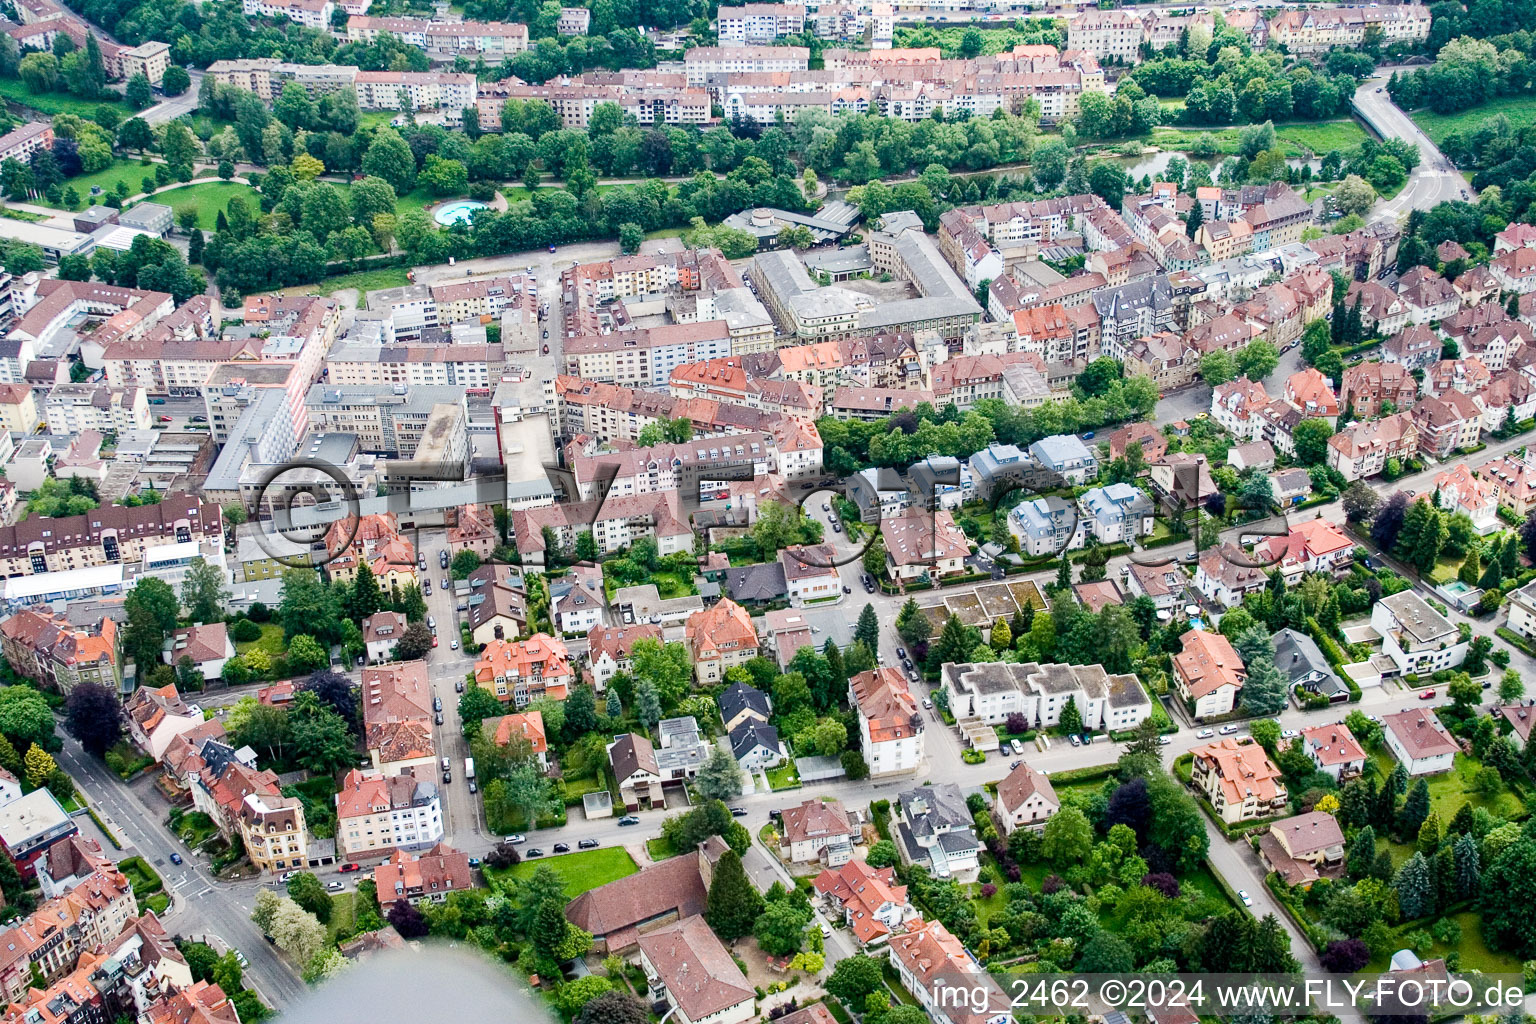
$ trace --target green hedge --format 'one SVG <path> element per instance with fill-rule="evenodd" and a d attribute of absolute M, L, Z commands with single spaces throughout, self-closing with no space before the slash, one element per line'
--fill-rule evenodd
<path fill-rule="evenodd" d="M 92 820 L 116 850 L 120 850 L 123 848 L 113 831 L 109 829 L 99 816 L 94 808 L 88 805 L 87 812 Z"/>
<path fill-rule="evenodd" d="M 1171 534 L 1163 537 L 1149 539 L 1141 541 L 1141 548 L 1148 550 L 1179 543 L 1186 541 L 1190 539 L 1187 535 Z"/>
<path fill-rule="evenodd" d="M 1092 781 L 1109 778 L 1117 773 L 1117 764 L 1096 765 L 1056 772 L 1051 774 L 1050 778 L 1053 783 L 1063 783 Z"/>
<path fill-rule="evenodd" d="M 1349 703 L 1358 703 L 1362 698 L 1362 692 L 1359 687 L 1343 670 L 1343 654 L 1334 639 L 1323 630 L 1314 618 L 1309 616 L 1307 620 L 1308 632 L 1324 654 L 1336 674 L 1349 690 Z"/>
<path fill-rule="evenodd" d="M 1536 657 L 1536 649 L 1526 640 L 1503 625 L 1495 628 L 1495 635 L 1529 656 Z"/>
<path fill-rule="evenodd" d="M 1292 904 L 1293 894 L 1275 872 L 1270 872 L 1265 879 L 1265 884 L 1275 898 L 1277 903 L 1296 926 L 1298 930 L 1317 952 L 1327 945 L 1327 937 Z"/>

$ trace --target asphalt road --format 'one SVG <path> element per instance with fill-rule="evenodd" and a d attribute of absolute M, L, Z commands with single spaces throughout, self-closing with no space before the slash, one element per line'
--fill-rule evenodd
<path fill-rule="evenodd" d="M 140 787 L 126 785 L 100 761 L 85 754 L 76 741 L 67 738 L 58 759 L 87 800 L 127 844 L 121 856 L 140 855 L 161 874 L 174 903 L 163 919 L 169 933 L 185 935 L 216 935 L 245 954 L 250 965 L 245 972 L 246 983 L 267 1003 L 280 1011 L 303 996 L 307 988 L 292 968 L 264 938 L 249 918 L 261 882 L 219 883 L 199 855 L 194 855 L 162 825 L 167 809 L 162 797 L 150 792 L 141 799 Z M 171 862 L 170 853 L 179 853 L 186 859 L 180 867 Z"/>
<path fill-rule="evenodd" d="M 179 117 L 193 114 L 197 107 L 201 82 L 204 72 L 200 70 L 189 69 L 191 84 L 185 92 L 175 97 L 166 97 L 153 106 L 141 112 L 138 116 L 153 124 L 166 123 Z"/>
<path fill-rule="evenodd" d="M 1360 85 L 1352 101 L 1356 114 L 1381 138 L 1401 138 L 1418 146 L 1422 158 L 1403 190 L 1390 200 L 1378 203 L 1370 213 L 1370 221 L 1395 220 L 1414 209 L 1430 209 L 1439 203 L 1471 196 L 1470 184 L 1416 124 L 1392 102 L 1385 90 L 1386 77 L 1379 74 Z"/>

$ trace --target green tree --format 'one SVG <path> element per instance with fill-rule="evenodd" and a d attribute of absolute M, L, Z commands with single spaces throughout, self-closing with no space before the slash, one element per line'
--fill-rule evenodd
<path fill-rule="evenodd" d="M 738 855 L 733 851 L 727 849 L 716 863 L 708 894 L 705 915 L 710 927 L 723 941 L 730 942 L 751 933 L 755 922 L 763 910 L 763 899 L 745 873 Z"/>
<path fill-rule="evenodd" d="M 189 618 L 196 623 L 210 623 L 222 620 L 229 592 L 225 586 L 224 573 L 220 568 L 199 556 L 192 559 L 188 566 L 187 575 L 182 587 L 181 602 L 188 610 Z"/>
<path fill-rule="evenodd" d="M 705 762 L 701 765 L 695 781 L 695 788 L 699 795 L 708 800 L 723 800 L 738 796 L 743 792 L 742 769 L 730 752 L 723 747 L 714 746 Z"/>
<path fill-rule="evenodd" d="M 1218 349 L 1204 355 L 1200 361 L 1200 370 L 1202 378 L 1209 386 L 1216 387 L 1233 379 L 1237 376 L 1236 362 L 1228 352 Z"/>
<path fill-rule="evenodd" d="M 1327 453 L 1327 445 L 1334 432 L 1325 419 L 1312 418 L 1304 420 L 1297 424 L 1293 432 L 1297 461 L 1306 466 L 1315 466 L 1324 464 Z"/>
<path fill-rule="evenodd" d="M 312 914 L 322 923 L 330 922 L 333 906 L 333 899 L 319 879 L 312 872 L 303 871 L 291 876 L 285 886 L 290 898 L 303 909 Z"/>
<path fill-rule="evenodd" d="M 303 634 L 292 637 L 288 644 L 287 658 L 290 668 L 297 672 L 310 672 L 330 665 L 329 653 L 316 638 Z"/>
<path fill-rule="evenodd" d="M 1062 708 L 1058 724 L 1060 731 L 1066 735 L 1081 733 L 1083 729 L 1083 722 L 1081 711 L 1077 706 L 1075 697 L 1069 697 L 1067 702 Z"/>
<path fill-rule="evenodd" d="M 383 608 L 384 598 L 375 576 L 366 561 L 360 561 L 353 582 L 349 599 L 349 614 L 359 622 L 371 616 Z"/>
<path fill-rule="evenodd" d="M 142 73 L 135 73 L 126 83 L 124 94 L 124 103 L 132 110 L 142 110 L 151 105 L 152 101 L 152 87 L 148 79 Z"/>
<path fill-rule="evenodd" d="M 1235 361 L 1238 371 L 1252 381 L 1262 381 L 1273 373 L 1279 362 L 1279 353 L 1273 344 L 1262 340 L 1256 340 L 1250 342 L 1236 357 Z"/>
<path fill-rule="evenodd" d="M 1430 812 L 1430 803 L 1427 783 L 1423 778 L 1419 778 L 1408 792 L 1404 805 L 1398 815 L 1398 833 L 1405 837 L 1416 837 L 1420 828 Z"/>
<path fill-rule="evenodd" d="M 806 929 L 812 916 L 810 906 L 785 898 L 769 902 L 754 923 L 753 932 L 761 949 L 770 956 L 787 956 L 799 951 L 804 943 Z"/>
<path fill-rule="evenodd" d="M 365 174 L 381 178 L 390 184 L 398 194 L 409 192 L 414 185 L 416 176 L 416 162 L 410 148 L 398 132 L 388 127 L 376 131 L 362 161 L 361 168 Z"/>
<path fill-rule="evenodd" d="M 1435 910 L 1435 886 L 1428 863 L 1422 853 L 1416 852 L 1400 869 L 1394 882 L 1400 908 L 1405 919 L 1412 920 L 1427 916 Z"/>
<path fill-rule="evenodd" d="M 854 638 L 856 642 L 862 642 L 869 651 L 874 652 L 878 650 L 879 642 L 879 622 L 872 604 L 867 603 L 858 618 L 854 632 Z"/>
<path fill-rule="evenodd" d="M 455 554 L 450 564 L 451 574 L 454 579 L 466 579 L 481 566 L 481 559 L 475 551 L 469 549 L 465 549 Z"/>
<path fill-rule="evenodd" d="M 1063 808 L 1047 822 L 1042 837 L 1042 854 L 1053 864 L 1061 866 L 1085 860 L 1091 851 L 1093 842 L 1093 829 L 1084 813 L 1075 807 L 1068 806 Z"/>
<path fill-rule="evenodd" d="M 560 799 L 551 780 L 541 774 L 536 763 L 524 762 L 515 766 L 506 778 L 505 799 L 509 807 L 519 810 L 529 827 L 534 827 L 541 816 L 553 814 L 559 809 Z"/>

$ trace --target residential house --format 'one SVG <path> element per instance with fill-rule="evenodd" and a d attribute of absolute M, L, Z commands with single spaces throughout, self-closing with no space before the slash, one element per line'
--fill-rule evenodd
<path fill-rule="evenodd" d="M 1450 390 L 1437 397 L 1425 397 L 1415 406 L 1412 413 L 1418 432 L 1420 452 L 1442 460 L 1450 458 L 1455 451 L 1474 446 L 1478 443 L 1482 428 L 1482 411 L 1470 396 L 1455 390 Z"/>
<path fill-rule="evenodd" d="M 166 749 L 176 737 L 189 733 L 203 724 L 203 714 L 200 708 L 186 706 L 174 683 L 157 688 L 142 685 L 130 695 L 123 708 L 128 717 L 128 733 L 136 746 L 158 762 L 165 756 Z"/>
<path fill-rule="evenodd" d="M 1087 490 L 1078 500 L 1087 530 L 1103 544 L 1127 543 L 1153 532 L 1154 526 L 1152 501 L 1138 488 L 1126 483 L 1113 483 L 1106 486 Z"/>
<path fill-rule="evenodd" d="M 1391 335 L 1382 346 L 1382 357 L 1385 362 L 1400 365 L 1408 370 L 1423 369 L 1440 359 L 1443 349 L 1442 341 L 1433 329 L 1424 324 L 1413 324 Z"/>
<path fill-rule="evenodd" d="M 123 664 L 119 625 L 106 615 L 95 630 L 74 626 L 65 617 L 24 609 L 0 623 L 0 653 L 16 673 L 66 695 L 82 682 L 97 683 L 121 694 L 123 685 Z"/>
<path fill-rule="evenodd" d="M 746 610 L 730 598 L 721 598 L 714 606 L 688 616 L 685 634 L 698 684 L 708 685 L 719 682 L 730 668 L 744 664 L 759 655 L 756 631 Z"/>
<path fill-rule="evenodd" d="M 1438 473 L 1435 478 L 1433 494 L 1438 498 L 1439 507 L 1451 514 L 1464 513 L 1470 518 L 1479 534 L 1486 535 L 1500 528 L 1497 514 L 1498 500 L 1494 489 L 1489 482 L 1474 475 L 1464 463 L 1457 463 L 1452 469 Z"/>
<path fill-rule="evenodd" d="M 1258 437 L 1259 429 L 1258 411 L 1271 403 L 1262 383 L 1250 381 L 1246 376 L 1217 386 L 1213 389 L 1210 413 L 1218 425 L 1242 441 L 1252 441 Z"/>
<path fill-rule="evenodd" d="M 1412 368 L 1400 362 L 1367 362 L 1345 369 L 1340 388 L 1340 400 L 1360 419 L 1373 419 L 1380 415 L 1411 408 L 1416 400 L 1418 392 L 1418 382 L 1412 374 Z"/>
<path fill-rule="evenodd" d="M 1181 636 L 1182 650 L 1173 657 L 1175 689 L 1192 708 L 1192 713 L 1197 719 L 1228 714 L 1235 708 L 1238 696 L 1246 679 L 1246 668 L 1226 637 L 1199 629 L 1192 629 Z"/>
<path fill-rule="evenodd" d="M 638 872 L 594 888 L 579 895 L 566 906 L 566 917 L 575 926 L 593 935 L 595 950 L 611 954 L 624 954 L 635 946 L 641 934 L 704 913 L 714 863 L 729 847 L 718 837 L 713 837 L 699 847 L 642 868 Z"/>
<path fill-rule="evenodd" d="M 526 743 L 530 754 L 537 760 L 541 771 L 548 770 L 548 741 L 541 710 L 532 710 L 486 719 L 482 724 L 482 729 L 498 747 L 505 747 L 515 742 L 519 744 Z"/>
<path fill-rule="evenodd" d="M 1260 745 L 1250 737 L 1235 738 L 1227 737 L 1193 749 L 1192 784 L 1207 797 L 1218 816 L 1229 824 L 1272 816 L 1288 804 L 1288 794 L 1280 772 Z"/>
<path fill-rule="evenodd" d="M 465 620 L 469 626 L 474 644 L 480 645 L 519 636 L 528 632 L 527 594 L 520 571 L 512 567 L 493 563 L 480 567 L 467 578 L 471 591 L 466 601 Z"/>
<path fill-rule="evenodd" d="M 889 943 L 890 961 L 904 987 L 916 996 L 919 1006 L 935 1024 L 1006 1024 L 1011 1015 L 1008 997 L 991 975 L 981 968 L 959 940 L 941 922 L 914 920 L 908 924 L 906 932 L 892 937 Z M 955 999 L 955 992 L 965 991 L 967 999 Z M 1125 11 L 1091 13 L 1129 15 Z"/>
<path fill-rule="evenodd" d="M 1196 507 L 1218 491 L 1205 455 L 1201 453 L 1178 452 L 1169 454 L 1150 467 L 1149 481 L 1154 492 L 1159 495 L 1165 506 L 1175 512 Z"/>
<path fill-rule="evenodd" d="M 924 738 L 923 717 L 901 671 L 894 667 L 882 667 L 856 675 L 849 680 L 849 699 L 859 716 L 861 745 L 867 759 L 871 777 L 918 770 L 924 762 Z"/>
<path fill-rule="evenodd" d="M 399 642 L 407 627 L 407 618 L 401 613 L 389 610 L 384 610 L 366 618 L 363 623 L 363 635 L 365 643 L 367 662 L 375 664 L 392 660 L 395 647 Z"/>
<path fill-rule="evenodd" d="M 53 845 L 78 832 L 77 824 L 48 789 L 42 788 L 0 806 L 0 848 L 13 862 L 24 881 L 35 877 L 35 866 Z"/>
<path fill-rule="evenodd" d="M 1468 646 L 1452 623 L 1411 590 L 1381 598 L 1372 606 L 1371 625 L 1383 637 L 1383 653 L 1394 661 L 1400 674 L 1430 675 L 1439 670 L 1459 666 L 1465 658 Z"/>
<path fill-rule="evenodd" d="M 1346 686 L 1333 672 L 1331 666 L 1311 636 L 1293 629 L 1287 628 L 1274 633 L 1272 640 L 1275 650 L 1275 664 L 1287 681 L 1287 688 L 1292 691 L 1296 689 L 1326 697 L 1332 704 L 1347 701 L 1350 695 Z"/>
<path fill-rule="evenodd" d="M 433 734 L 432 694 L 425 660 L 364 667 L 361 676 L 362 706 L 364 741 L 373 767 L 390 776 L 416 766 L 435 766 L 437 757 Z"/>
<path fill-rule="evenodd" d="M 937 783 L 908 790 L 900 794 L 901 813 L 895 822 L 896 846 L 904 862 L 925 867 L 934 878 L 952 878 L 962 882 L 973 881 L 979 869 L 980 842 L 976 838 L 973 821 L 964 796 L 957 784 Z"/>
<path fill-rule="evenodd" d="M 1350 307 L 1358 305 L 1362 328 L 1368 334 L 1373 333 L 1380 336 L 1388 336 L 1401 330 L 1409 321 L 1409 310 L 1406 302 L 1385 286 L 1373 280 L 1351 282 L 1345 298 L 1345 306 Z"/>
<path fill-rule="evenodd" d="M 805 546 L 792 546 L 779 552 L 779 561 L 786 584 L 790 607 L 802 608 L 818 604 L 840 603 L 843 595 L 841 578 L 838 571 L 835 552 L 829 544 Z"/>
<path fill-rule="evenodd" d="M 907 898 L 907 886 L 898 885 L 894 867 L 872 868 L 865 860 L 854 859 L 836 869 L 824 869 L 813 881 L 814 890 L 825 898 L 836 901 L 841 905 L 844 922 L 850 927 L 861 946 L 871 946 L 886 942 L 918 914 Z"/>
<path fill-rule="evenodd" d="M 1536 290 L 1536 249 L 1522 247 L 1496 256 L 1488 264 L 1489 269 L 1501 289 L 1523 295 Z"/>
<path fill-rule="evenodd" d="M 473 874 L 468 855 L 440 842 L 420 855 L 397 849 L 372 873 L 381 910 L 385 910 L 401 899 L 413 904 L 427 901 L 440 903 L 445 902 L 451 893 L 474 888 Z"/>
<path fill-rule="evenodd" d="M 1055 435 L 1036 442 L 1029 447 L 1029 453 L 1038 464 L 1055 473 L 1072 485 L 1080 485 L 1098 477 L 1098 463 L 1096 455 L 1075 435 Z"/>
<path fill-rule="evenodd" d="M 1133 728 L 1151 715 L 1150 700 L 1134 674 L 1109 674 L 1099 665 L 1080 665 L 988 662 L 945 664 L 940 681 L 956 719 L 977 719 L 984 725 L 1004 724 L 1010 714 L 1021 714 L 1032 729 L 1057 726 L 1068 703 L 1076 705 L 1085 731 L 1123 731 Z"/>
<path fill-rule="evenodd" d="M 466 550 L 474 552 L 483 562 L 490 559 L 499 541 L 499 535 L 490 506 L 474 504 L 468 504 L 453 510 L 456 514 L 455 522 L 447 529 L 447 541 L 450 552 L 454 555 Z"/>
<path fill-rule="evenodd" d="M 1536 723 L 1536 707 L 1529 701 L 1519 704 L 1505 705 L 1499 709 L 1501 715 L 1512 729 L 1507 735 L 1517 751 L 1523 752 L 1530 742 L 1533 723 Z"/>
<path fill-rule="evenodd" d="M 225 665 L 235 654 L 235 649 L 224 622 L 186 626 L 171 633 L 163 657 L 167 664 L 178 667 L 183 658 L 189 659 L 205 681 L 221 678 Z"/>
<path fill-rule="evenodd" d="M 839 867 L 852 859 L 854 844 L 859 840 L 860 830 L 850 819 L 841 802 L 834 799 L 808 799 L 800 804 L 783 810 L 779 852 L 781 858 L 792 863 L 807 863 L 818 859 L 830 867 Z"/>
<path fill-rule="evenodd" d="M 886 552 L 886 574 L 895 581 L 910 581 L 925 577 L 940 578 L 965 572 L 964 559 L 970 555 L 970 544 L 949 511 L 912 508 L 896 517 L 880 520 L 880 529 Z"/>
<path fill-rule="evenodd" d="M 648 738 L 634 733 L 617 736 L 606 748 L 614 775 L 619 788 L 622 802 L 627 810 L 632 812 L 653 807 L 665 806 L 661 774 L 654 746 Z"/>
<path fill-rule="evenodd" d="M 579 565 L 571 567 L 566 576 L 548 581 L 551 620 L 556 632 L 565 635 L 585 635 L 602 621 L 606 602 L 604 593 L 603 572 L 601 567 Z"/>
<path fill-rule="evenodd" d="M 1536 639 L 1536 579 L 1522 587 L 1511 591 L 1507 596 L 1507 603 L 1509 610 L 1507 626 L 1510 630 L 1527 639 Z"/>
<path fill-rule="evenodd" d="M 438 787 L 429 767 L 406 769 L 397 775 L 387 776 L 376 770 L 353 769 L 345 775 L 335 797 L 337 821 L 336 828 L 337 852 L 343 860 L 353 860 L 374 856 L 393 849 L 414 850 L 434 846 L 443 838 L 443 818 Z"/>
<path fill-rule="evenodd" d="M 658 773 L 663 783 L 683 781 L 695 777 L 707 758 L 712 747 L 701 734 L 697 721 L 692 717 L 675 717 L 662 720 L 656 725 L 661 744 L 655 751 Z"/>
<path fill-rule="evenodd" d="M 1272 823 L 1259 842 L 1260 858 L 1289 885 L 1308 887 L 1320 877 L 1340 877 L 1343 872 L 1345 856 L 1345 841 L 1341 826 L 1334 815 L 1317 810 Z"/>
<path fill-rule="evenodd" d="M 1271 492 L 1275 503 L 1281 510 L 1304 503 L 1312 493 L 1312 488 L 1309 471 L 1298 467 L 1270 474 Z"/>
<path fill-rule="evenodd" d="M 1332 382 L 1314 368 L 1307 368 L 1289 376 L 1284 393 L 1284 399 L 1300 410 L 1304 418 L 1320 418 L 1326 420 L 1330 427 L 1336 427 L 1340 409 L 1339 400 L 1334 393 Z"/>
<path fill-rule="evenodd" d="M 1002 824 L 1004 833 L 1009 835 L 1022 827 L 1038 833 L 1042 833 L 1046 823 L 1060 808 L 1060 802 L 1047 776 L 1025 763 L 1019 763 L 998 785 L 993 805 L 997 818 Z"/>
<path fill-rule="evenodd" d="M 1176 562 L 1161 566 L 1143 565 L 1132 561 L 1125 567 L 1127 571 L 1125 580 L 1128 593 L 1134 597 L 1145 596 L 1152 600 L 1159 612 L 1171 612 L 1185 601 L 1185 589 L 1189 579 Z"/>
<path fill-rule="evenodd" d="M 1260 572 L 1277 568 L 1288 585 L 1296 584 L 1306 574 L 1319 573 L 1335 577 L 1348 572 L 1353 561 L 1354 542 L 1332 521 L 1321 518 L 1297 522 L 1285 537 L 1267 537 L 1254 546 L 1254 559 L 1264 567 Z"/>
<path fill-rule="evenodd" d="M 755 1016 L 755 996 L 753 988 L 736 964 L 733 958 L 702 917 L 696 915 L 639 936 L 640 964 L 645 973 L 652 999 L 669 1003 L 674 1008 L 668 1013 L 682 1024 L 744 1024 Z"/>
<path fill-rule="evenodd" d="M 1399 278 L 1397 292 L 1407 306 L 1409 322 L 1418 325 L 1435 323 L 1454 314 L 1461 307 L 1461 299 L 1449 282 L 1434 270 L 1424 266 L 1415 266 Z"/>
<path fill-rule="evenodd" d="M 634 644 L 641 639 L 651 640 L 660 645 L 664 642 L 661 627 L 649 623 L 615 627 L 595 626 L 588 634 L 588 664 L 596 690 L 599 694 L 603 693 L 609 680 L 618 672 L 632 672 L 633 666 L 630 656 Z"/>
<path fill-rule="evenodd" d="M 1305 750 L 1312 759 L 1318 770 L 1327 773 L 1337 781 L 1343 782 L 1362 773 L 1364 769 L 1367 755 L 1348 727 L 1341 722 L 1302 729 L 1301 734 Z"/>
<path fill-rule="evenodd" d="M 1113 432 L 1109 436 L 1110 456 L 1111 460 L 1126 457 L 1130 447 L 1139 447 L 1141 451 L 1143 465 L 1149 464 L 1161 458 L 1167 451 L 1167 440 L 1153 425 L 1145 423 L 1134 423 Z"/>
<path fill-rule="evenodd" d="M 1479 478 L 1487 482 L 1499 505 L 1508 506 L 1519 518 L 1536 509 L 1536 452 L 1529 451 L 1523 459 L 1511 454 L 1489 461 L 1479 468 Z"/>
<path fill-rule="evenodd" d="M 247 857 L 259 870 L 280 874 L 290 870 L 304 868 L 308 861 L 309 837 L 302 801 L 295 797 L 259 790 L 246 794 L 240 805 L 237 816 L 240 838 L 244 844 Z"/>
<path fill-rule="evenodd" d="M 1196 589 L 1209 600 L 1228 610 L 1238 606 L 1246 595 L 1262 590 L 1268 583 L 1265 567 L 1255 560 L 1257 550 L 1252 557 L 1229 540 L 1217 547 L 1208 549 L 1201 554 L 1194 580 Z"/>
<path fill-rule="evenodd" d="M 768 696 L 756 688 L 742 682 L 733 682 L 716 698 L 725 730 L 729 732 L 749 721 L 767 724 L 771 715 L 771 702 Z"/>
<path fill-rule="evenodd" d="M 733 755 L 742 769 L 750 772 L 769 769 L 784 763 L 787 759 L 787 754 L 775 727 L 748 717 L 727 734 Z"/>
<path fill-rule="evenodd" d="M 1023 501 L 1009 512 L 1007 520 L 1011 535 L 1016 538 L 1021 554 L 1034 557 L 1058 554 L 1083 547 L 1086 541 L 1089 523 L 1078 515 L 1074 504 L 1056 494 Z"/>
<path fill-rule="evenodd" d="M 1273 446 L 1267 441 L 1262 440 L 1232 447 L 1228 452 L 1227 461 L 1232 468 L 1240 473 L 1252 469 L 1267 473 L 1275 468 L 1275 454 Z"/>
<path fill-rule="evenodd" d="M 527 640 L 510 642 L 498 639 L 490 642 L 480 654 L 473 671 L 476 685 L 490 693 L 503 703 L 522 709 L 534 700 L 544 698 L 563 702 L 576 678 L 565 643 L 544 633 L 536 633 Z"/>
<path fill-rule="evenodd" d="M 1445 729 L 1431 709 L 1412 708 L 1382 717 L 1385 742 L 1399 762 L 1406 766 L 1410 777 L 1437 773 L 1450 770 L 1454 764 L 1454 758 L 1461 748 Z"/>
<path fill-rule="evenodd" d="M 1353 423 L 1336 433 L 1328 442 L 1328 465 L 1337 470 L 1349 481 L 1374 476 L 1382 472 L 1388 460 L 1410 458 L 1417 455 L 1419 446 L 1419 433 L 1411 412 L 1398 412 L 1376 421 Z"/>

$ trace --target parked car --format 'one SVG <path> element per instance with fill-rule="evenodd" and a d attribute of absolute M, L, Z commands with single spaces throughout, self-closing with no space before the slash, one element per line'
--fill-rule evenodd
<path fill-rule="evenodd" d="M 1069 734 L 1069 741 L 1074 748 L 1081 746 L 1081 740 L 1077 734 Z"/>
<path fill-rule="evenodd" d="M 1228 735 L 1236 733 L 1240 727 L 1236 724 L 1229 724 L 1221 727 L 1219 731 L 1221 735 Z"/>
<path fill-rule="evenodd" d="M 744 817 L 748 815 L 748 810 L 744 807 L 738 806 L 734 806 L 729 809 L 733 817 Z"/>
<path fill-rule="evenodd" d="M 1245 907 L 1252 907 L 1253 902 L 1246 890 L 1238 890 L 1238 896 Z"/>
<path fill-rule="evenodd" d="M 623 826 L 639 825 L 640 820 L 637 816 L 631 815 L 625 815 L 618 819 L 618 825 Z"/>
<path fill-rule="evenodd" d="M 169 415 L 162 415 L 158 417 L 158 421 L 162 423 L 169 423 L 173 421 L 173 417 Z"/>
<path fill-rule="evenodd" d="M 1158 742 L 1160 746 L 1165 746 L 1170 745 L 1172 741 L 1170 736 L 1164 735 L 1159 737 Z"/>
<path fill-rule="evenodd" d="M 1024 755 L 1024 748 L 1021 740 L 1015 738 L 1010 741 L 1010 748 L 1013 753 L 1017 755 Z"/>
<path fill-rule="evenodd" d="M 1196 738 L 1204 739 L 1209 738 L 1215 735 L 1214 730 L 1208 728 L 1197 731 Z"/>
<path fill-rule="evenodd" d="M 1436 694 L 1435 689 L 1429 689 L 1420 694 L 1419 699 L 1426 700 L 1434 698 Z"/>
<path fill-rule="evenodd" d="M 599 847 L 599 840 L 594 838 L 587 838 L 579 841 L 577 845 L 582 849 L 591 849 Z"/>
<path fill-rule="evenodd" d="M 1010 763 L 1010 771 L 1015 770 L 1024 762 L 1021 760 L 1016 760 Z"/>
<path fill-rule="evenodd" d="M 459 646 L 459 642 L 456 640 L 450 640 L 450 650 L 457 650 Z"/>
<path fill-rule="evenodd" d="M 504 837 L 503 842 L 507 844 L 516 845 L 522 844 L 526 841 L 524 836 L 520 834 L 512 834 Z"/>
<path fill-rule="evenodd" d="M 462 679 L 458 679 L 455 684 L 456 692 L 461 693 L 465 693 L 465 681 Z"/>
<path fill-rule="evenodd" d="M 357 863 L 344 863 L 339 868 L 340 873 L 349 873 L 356 872 L 361 870 L 361 865 Z"/>
<path fill-rule="evenodd" d="M 433 707 L 434 711 L 441 712 L 443 708 L 443 705 L 441 697 L 434 696 L 433 701 Z"/>
<path fill-rule="evenodd" d="M 440 726 L 444 724 L 444 718 L 443 713 L 440 711 L 435 713 L 435 724 Z"/>
<path fill-rule="evenodd" d="M 565 843 L 555 843 L 552 850 L 556 853 L 567 853 L 570 849 L 569 845 Z"/>
<path fill-rule="evenodd" d="M 547 343 L 542 346 L 542 354 L 546 356 L 550 354 L 550 347 Z"/>
<path fill-rule="evenodd" d="M 332 880 L 334 881 L 327 882 L 325 886 L 326 890 L 332 892 L 339 892 L 345 890 L 345 884 L 338 880 Z"/>
<path fill-rule="evenodd" d="M 480 858 L 470 857 L 467 861 L 468 865 L 473 868 L 479 867 L 482 863 Z"/>
<path fill-rule="evenodd" d="M 930 698 L 923 698 L 922 703 L 922 707 L 925 709 L 930 709 L 934 706 Z"/>
<path fill-rule="evenodd" d="M 474 779 L 470 779 L 468 783 L 468 788 L 470 793 L 473 794 L 477 793 L 477 781 Z"/>
<path fill-rule="evenodd" d="M 282 874 L 280 881 L 285 884 L 299 873 L 296 871 L 289 871 Z"/>
<path fill-rule="evenodd" d="M 545 856 L 544 851 L 540 848 L 529 848 L 525 854 L 525 858 L 535 858 Z"/>
<path fill-rule="evenodd" d="M 903 647 L 898 647 L 896 650 L 897 657 L 904 660 L 907 658 L 907 653 Z"/>
<path fill-rule="evenodd" d="M 431 646 L 435 649 L 439 643 L 439 639 L 437 635 L 433 634 L 431 640 Z"/>

